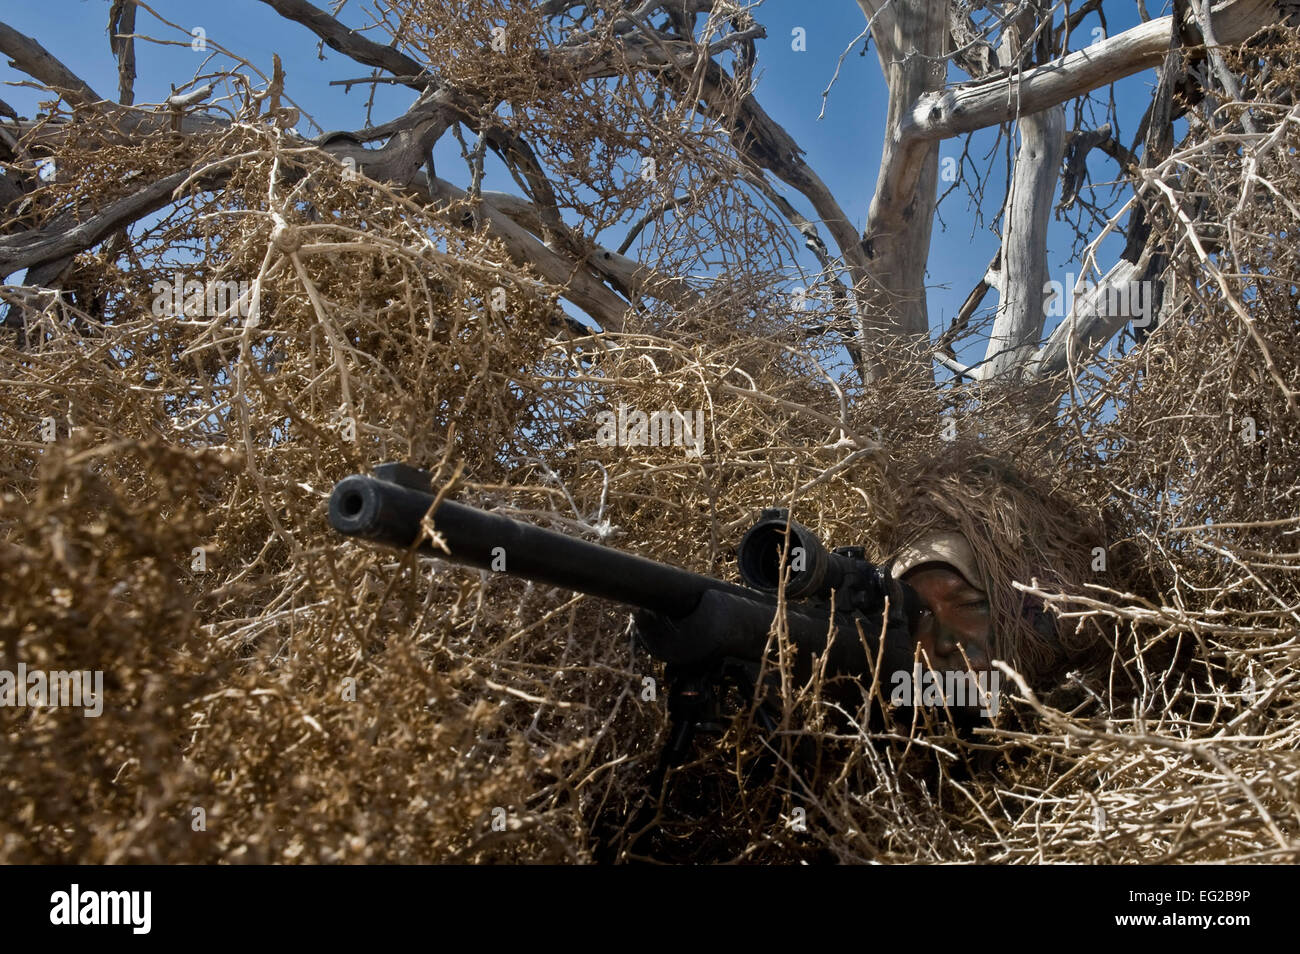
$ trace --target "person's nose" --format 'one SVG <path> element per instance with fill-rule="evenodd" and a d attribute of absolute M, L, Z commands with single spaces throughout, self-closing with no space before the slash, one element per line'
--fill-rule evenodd
<path fill-rule="evenodd" d="M 959 641 L 949 628 L 940 624 L 935 627 L 934 638 L 935 653 L 939 657 L 939 661 L 945 665 L 955 661 L 960 661 Z"/>
<path fill-rule="evenodd" d="M 934 638 L 934 648 L 940 664 L 946 668 L 964 669 L 968 668 L 976 670 L 989 668 L 990 662 L 988 655 L 978 640 L 964 638 L 952 629 L 940 623 L 936 627 Z"/>

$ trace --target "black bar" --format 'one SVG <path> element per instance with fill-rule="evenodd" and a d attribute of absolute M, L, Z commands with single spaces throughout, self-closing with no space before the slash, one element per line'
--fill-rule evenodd
<path fill-rule="evenodd" d="M 318 944 L 332 950 L 355 944 L 373 945 L 376 931 L 430 931 L 430 907 L 463 924 L 489 925 L 494 947 L 536 947 L 539 929 L 582 892 L 585 931 L 616 935 L 639 911 L 627 901 L 639 889 L 693 885 L 692 892 L 707 892 L 723 882 L 758 887 L 740 865 L 717 869 L 689 866 L 667 877 L 652 867 L 607 871 L 597 866 L 547 870 L 541 878 L 534 868 L 326 866 L 250 866 L 230 865 L 0 867 L 0 890 L 4 897 L 4 935 L 7 949 L 55 950 L 155 942 L 171 951 L 188 946 L 200 935 L 213 945 L 263 946 L 289 941 L 297 950 Z M 871 926 L 873 941 L 895 947 L 918 943 L 935 919 L 933 897 L 961 891 L 975 874 L 991 897 L 1016 899 L 1015 926 L 1027 936 L 1052 937 L 1066 931 L 1077 941 L 1185 947 L 1191 938 L 1206 938 L 1216 950 L 1256 945 L 1287 930 L 1292 892 L 1288 866 L 1205 865 L 1161 866 L 960 865 L 890 864 L 835 868 L 840 889 L 875 898 L 890 913 Z M 62 927 L 52 923 L 56 892 L 70 893 L 74 883 L 80 891 L 150 891 L 149 934 L 137 934 L 130 923 Z M 763 874 L 764 885 L 786 884 L 792 893 L 807 889 L 806 869 L 790 866 Z M 762 929 L 755 918 L 735 918 L 724 943 L 744 943 Z M 1215 923 L 1206 928 L 1177 925 L 1187 915 L 1248 917 L 1236 924 Z M 1171 899 L 1159 903 L 1134 899 L 1136 891 Z M 1087 903 L 1063 906 L 1060 899 L 1087 898 Z M 1147 925 L 1129 920 L 1136 914 L 1155 918 Z M 502 917 L 503 898 L 508 899 L 510 917 Z"/>

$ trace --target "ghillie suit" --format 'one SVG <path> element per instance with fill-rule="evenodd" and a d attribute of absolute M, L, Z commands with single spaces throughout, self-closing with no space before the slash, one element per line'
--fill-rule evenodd
<path fill-rule="evenodd" d="M 960 532 L 971 545 L 993 617 L 992 647 L 995 658 L 1003 660 L 1019 672 L 1031 687 L 1047 688 L 1073 666 L 1097 658 L 1100 632 L 1052 614 L 1039 598 L 1016 587 L 1017 583 L 1051 592 L 1078 593 L 1086 582 L 1101 579 L 1108 537 L 1103 512 L 1007 461 L 985 454 L 969 456 L 958 449 L 903 485 L 892 524 L 886 528 L 886 550 L 894 552 L 918 539 L 937 532 Z"/>

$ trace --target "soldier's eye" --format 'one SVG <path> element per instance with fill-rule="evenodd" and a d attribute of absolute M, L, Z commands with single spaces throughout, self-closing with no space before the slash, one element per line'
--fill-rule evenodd
<path fill-rule="evenodd" d="M 969 608 L 980 610 L 987 610 L 989 607 L 989 602 L 985 599 L 979 599 L 981 600 L 972 601 L 961 604 L 963 606 Z"/>

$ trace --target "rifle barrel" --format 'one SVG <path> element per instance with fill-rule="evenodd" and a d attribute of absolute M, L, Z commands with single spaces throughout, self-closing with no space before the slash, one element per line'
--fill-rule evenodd
<path fill-rule="evenodd" d="M 434 527 L 450 547 L 450 555 L 424 541 L 421 553 L 489 571 L 504 558 L 502 572 L 676 617 L 691 613 L 707 589 L 721 590 L 751 601 L 768 601 L 753 590 L 527 524 L 502 515 L 445 500 L 432 512 Z M 371 476 L 352 475 L 337 483 L 330 497 L 329 516 L 332 527 L 342 534 L 399 549 L 408 549 L 420 535 L 420 522 L 437 498 L 430 493 Z"/>

